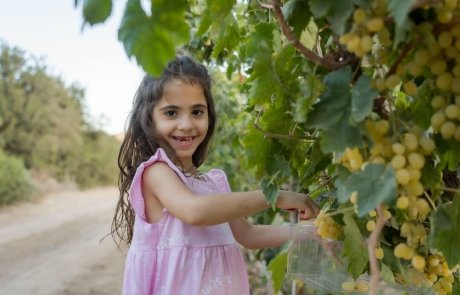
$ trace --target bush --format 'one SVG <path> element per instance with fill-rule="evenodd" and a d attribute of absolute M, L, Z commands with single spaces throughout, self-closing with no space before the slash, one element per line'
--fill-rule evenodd
<path fill-rule="evenodd" d="M 0 205 L 10 204 L 10 203 L 28 198 L 31 192 L 31 186 L 27 179 L 26 172 L 23 161 L 19 158 L 7 155 L 0 149 Z"/>

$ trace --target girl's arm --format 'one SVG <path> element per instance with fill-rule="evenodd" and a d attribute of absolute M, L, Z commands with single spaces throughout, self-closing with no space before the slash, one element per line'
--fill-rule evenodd
<path fill-rule="evenodd" d="M 273 247 L 280 247 L 290 239 L 290 225 L 254 225 L 244 218 L 241 218 L 230 222 L 230 226 L 235 239 L 244 247 L 248 249 L 257 249 Z"/>
<path fill-rule="evenodd" d="M 146 204 L 146 213 L 148 220 L 150 216 L 158 216 L 158 211 L 164 208 L 158 208 L 159 204 L 165 208 L 173 215 L 187 223 L 194 225 L 213 225 L 222 223 L 237 219 L 254 214 L 270 207 L 261 191 L 227 193 L 198 196 L 188 189 L 173 170 L 165 163 L 159 162 L 150 166 L 144 171 L 143 178 L 143 192 Z M 317 205 L 304 194 L 282 191 L 279 196 L 276 205 L 280 209 L 296 209 L 300 210 L 301 218 L 307 219 L 316 216 L 319 211 Z"/>

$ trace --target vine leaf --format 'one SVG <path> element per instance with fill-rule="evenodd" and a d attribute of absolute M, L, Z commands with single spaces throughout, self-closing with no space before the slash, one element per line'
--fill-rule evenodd
<path fill-rule="evenodd" d="M 355 279 L 359 277 L 364 271 L 368 263 L 369 259 L 366 244 L 360 232 L 359 228 L 357 224 L 350 213 L 345 213 L 343 220 L 345 222 L 344 231 L 345 236 L 344 245 L 344 253 L 349 259 L 349 265 L 348 269 Z"/>
<path fill-rule="evenodd" d="M 460 194 L 456 194 L 452 203 L 441 205 L 431 217 L 431 226 L 430 243 L 432 247 L 442 252 L 445 259 L 451 268 L 460 263 L 460 251 L 457 249 L 460 242 Z"/>
<path fill-rule="evenodd" d="M 353 11 L 353 0 L 344 0 L 340 1 L 330 0 L 312 0 L 308 3 L 310 4 L 310 9 L 313 14 L 315 18 L 319 18 L 326 17 L 332 28 L 336 34 L 341 35 L 343 34 L 346 28 L 346 22 L 352 13 Z"/>
<path fill-rule="evenodd" d="M 273 287 L 276 294 L 278 293 L 281 288 L 282 284 L 284 280 L 287 264 L 287 252 L 284 251 L 279 253 L 271 260 L 268 266 L 269 271 L 271 271 L 271 276 L 273 283 Z"/>
<path fill-rule="evenodd" d="M 279 173 L 275 173 L 272 177 L 264 177 L 261 182 L 261 187 L 266 200 L 274 209 L 276 201 L 279 194 L 279 186 L 275 183 L 276 177 L 277 177 Z"/>
<path fill-rule="evenodd" d="M 307 127 L 318 128 L 322 130 L 321 137 L 321 144 L 323 151 L 327 153 L 335 151 L 339 152 L 343 151 L 348 147 L 362 146 L 362 134 L 359 128 L 351 124 L 352 120 L 351 118 L 352 98 L 350 86 L 352 75 L 351 68 L 347 66 L 343 68 L 326 75 L 324 79 L 325 91 L 321 96 L 319 102 L 314 105 L 314 109 L 309 113 L 306 122 Z M 357 108 L 356 112 L 360 111 Z"/>
<path fill-rule="evenodd" d="M 362 75 L 352 89 L 352 100 L 351 117 L 352 121 L 356 122 L 360 122 L 364 120 L 368 116 L 372 110 L 374 100 L 379 93 L 372 88 L 372 81 L 370 77 L 366 75 Z"/>
<path fill-rule="evenodd" d="M 229 13 L 230 13 L 233 7 L 236 4 L 236 0 L 206 0 L 206 8 L 203 14 L 197 33 L 198 36 L 200 36 L 206 32 L 211 25 L 216 24 L 220 24 L 222 28 L 224 25 L 224 21 Z"/>
<path fill-rule="evenodd" d="M 177 1 L 154 0 L 152 4 L 152 15 L 148 16 L 143 9 L 139 0 L 129 0 L 126 5 L 121 24 L 118 33 L 118 38 L 123 44 L 126 52 L 129 57 L 134 56 L 138 64 L 141 65 L 146 72 L 154 76 L 160 75 L 167 63 L 175 57 L 176 51 L 176 46 L 184 44 L 189 41 L 189 27 L 185 20 L 185 11 L 187 4 L 185 0 Z"/>
<path fill-rule="evenodd" d="M 112 0 L 83 0 L 83 16 L 86 22 L 88 22 L 91 26 L 95 24 L 104 22 L 110 15 L 112 10 Z"/>
<path fill-rule="evenodd" d="M 406 22 L 407 18 L 407 16 L 412 6 L 415 2 L 415 0 L 407 0 L 403 1 L 397 0 L 388 0 L 387 5 L 391 15 L 392 15 L 395 20 L 395 22 L 398 27 L 402 27 Z"/>
<path fill-rule="evenodd" d="M 337 197 L 340 202 L 345 202 L 353 192 L 357 192 L 358 199 L 357 208 L 357 216 L 362 217 L 382 203 L 389 204 L 395 200 L 397 195 L 396 182 L 393 169 L 385 165 L 377 164 L 369 164 L 364 167 L 364 169 L 353 173 L 344 181 L 339 179 L 335 182 L 337 186 L 338 184 Z"/>

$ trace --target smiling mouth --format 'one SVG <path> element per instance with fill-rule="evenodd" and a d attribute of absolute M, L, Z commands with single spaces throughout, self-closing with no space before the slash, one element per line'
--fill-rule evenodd
<path fill-rule="evenodd" d="M 195 137 L 194 136 L 182 137 L 172 136 L 174 137 L 172 137 L 177 144 L 182 145 L 188 145 L 192 143 Z"/>

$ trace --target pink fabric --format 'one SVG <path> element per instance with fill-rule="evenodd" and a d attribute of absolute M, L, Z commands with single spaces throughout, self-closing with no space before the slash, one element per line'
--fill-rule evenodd
<path fill-rule="evenodd" d="M 167 163 L 177 174 L 190 190 L 200 195 L 204 195 L 219 192 L 229 192 L 230 190 L 226 176 L 224 172 L 216 169 L 212 170 L 205 175 L 206 181 L 196 179 L 192 177 L 187 177 L 175 166 L 162 149 L 158 149 L 155 155 L 138 167 L 130 189 L 130 201 L 136 213 L 133 240 L 127 255 L 125 270 L 123 290 L 123 295 L 212 295 L 250 295 L 246 267 L 239 247 L 236 243 L 228 223 L 211 226 L 191 226 L 174 217 L 165 208 L 163 218 L 158 222 L 151 224 L 146 222 L 145 213 L 145 207 L 141 189 L 142 176 L 144 169 L 158 161 Z"/>

